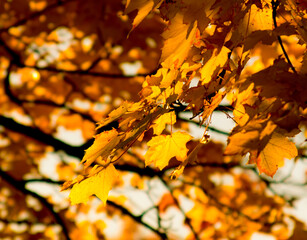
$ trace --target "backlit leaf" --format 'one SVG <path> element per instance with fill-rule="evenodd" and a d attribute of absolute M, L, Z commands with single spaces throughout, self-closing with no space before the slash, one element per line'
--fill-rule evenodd
<path fill-rule="evenodd" d="M 154 134 L 159 135 L 160 135 L 165 128 L 165 125 L 168 124 L 174 124 L 176 121 L 176 116 L 173 110 L 172 112 L 166 113 L 160 116 L 159 118 L 154 121 L 154 127 L 153 125 Z"/>
<path fill-rule="evenodd" d="M 83 162 L 85 166 L 88 166 L 92 164 L 99 156 L 106 157 L 110 154 L 114 147 L 119 143 L 120 139 L 120 137 L 118 137 L 118 133 L 115 129 L 111 129 L 113 130 L 103 132 L 99 134 L 95 137 L 95 140 L 91 147 L 89 147 L 86 151 L 84 156 L 82 160 L 82 164 Z"/>
<path fill-rule="evenodd" d="M 106 168 L 102 170 L 98 173 L 93 176 L 88 178 L 84 180 L 79 183 L 74 184 L 71 190 L 69 197 L 71 201 L 71 204 L 86 203 L 89 199 L 90 196 L 95 195 L 105 204 L 107 200 L 108 194 L 114 183 L 118 177 L 118 173 L 113 164 L 109 164 Z"/>
<path fill-rule="evenodd" d="M 218 72 L 221 68 L 223 68 L 226 63 L 228 59 L 228 54 L 230 51 L 227 47 L 223 46 L 221 50 L 216 49 L 207 51 L 208 52 L 204 55 L 209 59 L 205 59 L 205 63 L 200 72 L 201 74 L 201 80 L 203 84 L 205 84 L 211 81 L 212 76 Z"/>
<path fill-rule="evenodd" d="M 128 0 L 126 4 L 125 14 L 127 14 L 137 9 L 138 11 L 137 15 L 133 21 L 133 26 L 132 31 L 150 12 L 161 4 L 162 0 Z"/>
<path fill-rule="evenodd" d="M 261 147 L 267 143 L 268 139 L 276 128 L 275 124 L 269 121 L 263 120 L 253 120 L 243 127 L 239 126 L 239 125 L 234 128 L 231 134 L 228 139 L 228 144 L 225 150 L 224 154 L 228 155 L 232 155 L 239 154 L 244 155 L 248 152 L 256 150 L 262 150 Z"/>
<path fill-rule="evenodd" d="M 170 22 L 168 28 L 162 35 L 165 41 L 162 51 L 161 60 L 163 67 L 170 68 L 173 64 L 176 69 L 181 65 L 187 56 L 190 49 L 193 43 L 195 37 L 197 26 L 197 21 L 195 21 L 188 35 L 188 30 L 190 29 L 190 25 L 184 23 L 184 16 L 179 12 Z"/>
<path fill-rule="evenodd" d="M 121 106 L 114 110 L 109 114 L 108 113 L 108 117 L 99 122 L 99 126 L 96 128 L 99 128 L 105 126 L 110 123 L 117 120 L 121 117 L 128 112 L 136 111 L 137 110 L 141 108 L 141 103 L 130 103 L 126 101 L 121 104 Z"/>
<path fill-rule="evenodd" d="M 272 177 L 274 175 L 278 168 L 284 165 L 284 160 L 285 158 L 290 159 L 296 157 L 298 153 L 297 149 L 294 143 L 292 142 L 286 137 L 278 133 L 274 133 L 265 147 L 260 153 L 259 157 L 256 161 L 260 173 L 263 172 Z"/>
<path fill-rule="evenodd" d="M 185 144 L 192 138 L 189 134 L 182 132 L 177 132 L 170 135 L 162 135 L 154 137 L 146 144 L 150 147 L 145 155 L 145 161 L 146 165 L 153 163 L 161 170 L 168 165 L 169 161 L 172 157 L 176 157 L 178 161 L 182 161 L 186 158 L 188 150 Z"/>

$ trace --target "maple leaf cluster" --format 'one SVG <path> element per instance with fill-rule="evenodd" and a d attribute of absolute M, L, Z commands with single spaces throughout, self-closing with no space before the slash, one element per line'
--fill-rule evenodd
<path fill-rule="evenodd" d="M 307 166 L 306 75 L 307 1 L 281 0 L 98 0 L 3 0 L 0 5 L 0 230 L 0 239 L 243 239 L 306 239 L 306 206 Z"/>
<path fill-rule="evenodd" d="M 307 9 L 298 10 L 294 2 L 278 1 L 218 1 L 212 0 L 204 1 L 194 0 L 172 1 L 152 0 L 148 1 L 132 0 L 126 3 L 125 14 L 134 14 L 131 32 L 151 13 L 158 14 L 165 25 L 162 35 L 163 44 L 159 67 L 155 73 L 146 77 L 140 92 L 140 102 L 125 102 L 98 123 L 97 130 L 113 122 L 118 122 L 118 127 L 96 134 L 94 144 L 86 151 L 82 161 L 88 171 L 74 180 L 65 183 L 63 189 L 72 188 L 70 196 L 72 203 L 85 202 L 90 195 L 95 194 L 105 202 L 109 191 L 114 183 L 117 175 L 114 163 L 120 162 L 123 155 L 136 143 L 146 139 L 148 148 L 145 158 L 145 167 L 152 164 L 160 170 L 170 166 L 171 160 L 175 157 L 178 163 L 172 174 L 173 177 L 178 177 L 187 165 L 197 161 L 197 152 L 208 143 L 209 136 L 207 131 L 210 124 L 211 115 L 225 98 L 229 101 L 233 110 L 233 120 L 236 124 L 229 136 L 224 155 L 245 155 L 249 153 L 249 164 L 256 164 L 260 172 L 273 176 L 279 167 L 283 166 L 285 158 L 292 159 L 298 155 L 296 145 L 288 139 L 299 133 L 299 128 L 305 124 L 307 113 L 307 96 L 305 92 L 307 63 L 306 50 L 301 59 L 292 63 L 284 49 L 282 37 L 296 36 L 300 45 L 306 44 L 306 20 L 303 13 Z M 178 110 L 191 112 L 191 119 L 198 118 L 199 124 L 206 126 L 203 135 L 193 149 L 187 149 L 187 143 L 193 138 L 189 133 L 182 131 L 174 131 Z M 253 70 L 248 68 L 250 61 L 256 61 L 253 57 L 255 47 L 260 44 L 269 46 L 278 42 L 275 47 L 283 49 L 278 56 L 269 60 L 266 65 Z M 171 133 L 164 133 L 165 126 L 171 126 Z M 192 86 L 191 82 L 198 82 Z"/>

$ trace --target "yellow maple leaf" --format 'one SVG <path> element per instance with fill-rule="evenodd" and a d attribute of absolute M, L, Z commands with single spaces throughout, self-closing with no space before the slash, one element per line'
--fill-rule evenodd
<path fill-rule="evenodd" d="M 240 22 L 237 28 L 237 34 L 244 37 L 245 38 L 247 37 L 252 33 L 256 31 L 272 30 L 273 26 L 272 9 L 268 6 L 271 4 L 266 4 L 266 6 L 259 8 L 254 4 L 252 4 L 250 8 L 246 13 L 242 20 Z"/>
<path fill-rule="evenodd" d="M 72 188 L 69 196 L 72 205 L 80 203 L 86 203 L 91 195 L 95 195 L 105 204 L 107 200 L 108 194 L 115 182 L 118 177 L 118 173 L 113 164 L 109 164 L 108 166 L 95 175 L 84 180 L 79 183 L 75 183 Z"/>
<path fill-rule="evenodd" d="M 200 71 L 201 75 L 201 80 L 202 84 L 205 84 L 211 81 L 212 76 L 218 72 L 227 62 L 228 58 L 228 54 L 230 51 L 227 47 L 223 46 L 221 50 L 216 49 L 212 50 L 208 50 L 205 54 L 204 58 L 208 58 L 203 60 L 207 62 L 205 62 L 204 65 Z"/>
<path fill-rule="evenodd" d="M 113 130 L 103 132 L 95 136 L 95 140 L 93 144 L 85 151 L 85 154 L 81 162 L 82 164 L 83 162 L 86 168 L 90 165 L 100 156 L 103 158 L 107 157 L 119 142 L 121 138 L 118 135 L 118 131 L 117 133 L 116 129 L 111 129 Z"/>
<path fill-rule="evenodd" d="M 162 115 L 152 123 L 154 123 L 153 127 L 154 133 L 154 134 L 159 135 L 160 135 L 165 128 L 165 125 L 168 124 L 174 124 L 176 121 L 176 116 L 175 112 L 171 111 L 173 112 L 169 112 Z"/>
<path fill-rule="evenodd" d="M 193 24 L 191 23 L 185 24 L 184 17 L 181 13 L 177 13 L 174 18 L 171 19 L 168 27 L 166 31 L 162 35 L 165 40 L 164 45 L 162 49 L 162 53 L 161 58 L 162 66 L 166 68 L 170 68 L 173 64 L 175 69 L 179 68 L 183 62 L 186 58 L 194 41 L 197 27 L 197 20 Z M 189 32 L 190 28 L 192 30 Z"/>
<path fill-rule="evenodd" d="M 259 156 L 256 161 L 260 173 L 263 172 L 268 175 L 272 177 L 276 172 L 278 168 L 284 165 L 284 160 L 285 158 L 290 159 L 296 157 L 298 153 L 295 144 L 292 142 L 286 137 L 280 134 L 275 132 L 272 136 L 267 144 L 263 150 L 261 151 Z"/>
<path fill-rule="evenodd" d="M 247 26 L 250 32 L 258 30 L 272 30 L 273 26 L 272 9 L 268 6 L 263 7 L 262 9 L 258 8 L 255 4 L 252 4 L 250 10 L 246 15 L 243 20 Z"/>
<path fill-rule="evenodd" d="M 237 93 L 234 93 L 233 99 L 235 99 L 236 104 L 233 112 L 235 121 L 238 125 L 243 126 L 247 123 L 250 118 L 250 117 L 246 112 L 246 108 L 249 106 L 253 106 L 259 97 L 254 93 L 253 88 L 254 90 L 254 83 L 251 83 L 247 88 Z"/>
<path fill-rule="evenodd" d="M 145 162 L 146 166 L 152 163 L 161 170 L 168 165 L 169 161 L 172 157 L 176 157 L 178 161 L 182 161 L 186 158 L 188 150 L 186 144 L 192 137 L 188 134 L 184 132 L 177 132 L 170 135 L 162 135 L 154 137 L 146 144 L 150 147 L 145 155 Z"/>

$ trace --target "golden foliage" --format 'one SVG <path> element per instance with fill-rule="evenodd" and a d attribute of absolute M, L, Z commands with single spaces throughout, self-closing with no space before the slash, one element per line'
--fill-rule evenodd
<path fill-rule="evenodd" d="M 105 0 L 101 1 L 63 0 L 13 0 L 0 3 L 0 165 L 1 239 L 154 239 L 158 236 L 162 239 L 251 239 L 261 236 L 283 239 L 306 239 L 306 223 L 299 213 L 304 211 L 301 194 L 306 186 L 306 159 L 307 99 L 306 89 L 307 59 L 307 4 L 303 1 L 260 0 L 250 1 L 220 0 Z M 70 190 L 70 196 L 58 192 L 61 184 L 63 190 Z M 233 126 L 232 131 L 228 127 L 228 120 Z M 293 172 L 288 167 L 291 163 Z"/>

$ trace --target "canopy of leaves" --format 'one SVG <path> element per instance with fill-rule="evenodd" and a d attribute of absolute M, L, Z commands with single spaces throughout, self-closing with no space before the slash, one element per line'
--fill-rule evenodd
<path fill-rule="evenodd" d="M 0 239 L 179 239 L 252 239 L 257 236 L 278 239 L 307 239 L 306 219 L 300 215 L 306 190 L 307 66 L 307 5 L 305 1 L 281 0 L 236 1 L 232 0 L 102 0 L 20 0 L 4 1 L 0 5 L 0 202 Z M 223 122 L 217 120 L 217 114 L 223 115 Z"/>

